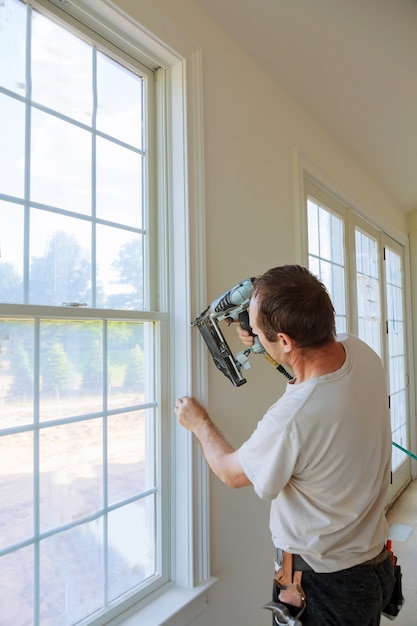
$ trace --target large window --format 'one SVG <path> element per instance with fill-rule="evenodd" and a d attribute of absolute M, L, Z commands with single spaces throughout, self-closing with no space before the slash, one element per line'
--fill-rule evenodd
<path fill-rule="evenodd" d="M 132 33 L 128 52 L 122 50 L 123 37 L 111 42 L 112 19 L 107 19 L 108 41 L 44 1 L 3 0 L 0 4 L 0 218 L 1 247 L 0 268 L 0 583 L 4 602 L 0 614 L 0 626 L 35 626 L 109 623 L 109 618 L 171 580 L 189 587 L 207 578 L 207 563 L 191 561 L 191 550 L 185 547 L 195 531 L 188 504 L 177 509 L 187 518 L 175 533 L 175 498 L 189 499 L 170 474 L 170 464 L 176 462 L 179 446 L 188 451 L 192 439 L 183 434 L 175 439 L 167 409 L 172 395 L 169 365 L 187 357 L 187 337 L 183 334 L 188 294 L 180 276 L 186 276 L 186 232 L 179 214 L 175 223 L 182 228 L 182 248 L 171 265 L 167 249 L 173 217 L 166 219 L 164 198 L 171 192 L 170 207 L 175 207 L 175 185 L 167 189 L 169 166 L 163 147 L 177 143 L 167 140 L 168 99 L 163 71 L 155 71 L 159 63 L 143 65 L 132 53 Z M 181 292 L 181 309 L 176 311 L 176 335 L 182 340 L 183 352 L 172 356 L 169 328 L 169 293 Z M 184 162 L 178 150 L 175 180 L 181 188 Z M 179 574 L 195 567 L 201 573 L 196 579 Z M 177 467 L 184 473 L 190 455 L 184 454 Z M 178 380 L 184 390 L 188 372 L 185 366 Z"/>
<path fill-rule="evenodd" d="M 403 247 L 372 225 L 362 219 L 338 200 L 310 181 L 305 179 L 309 267 L 327 287 L 332 298 L 336 313 L 337 332 L 349 331 L 356 334 L 373 348 L 382 359 L 386 369 L 390 395 L 391 420 L 393 441 L 405 449 L 408 444 L 408 387 L 405 321 Z M 409 462 L 404 452 L 395 446 L 393 450 L 393 494 L 409 476 Z"/>

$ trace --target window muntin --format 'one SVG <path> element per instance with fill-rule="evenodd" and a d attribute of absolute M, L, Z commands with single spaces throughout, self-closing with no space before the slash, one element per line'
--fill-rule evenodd
<path fill-rule="evenodd" d="M 0 268 L 0 302 L 16 304 L 16 316 L 0 315 L 0 375 L 3 412 L 0 427 L 1 466 L 1 489 L 11 496 L 0 514 L 6 527 L 0 546 L 0 579 L 19 581 L 6 590 L 11 611 L 19 611 L 22 622 L 36 626 L 51 619 L 70 625 L 82 619 L 93 619 L 123 599 L 143 596 L 168 578 L 167 530 L 161 522 L 167 503 L 161 447 L 161 389 L 165 387 L 167 347 L 164 313 L 142 313 L 147 302 L 158 300 L 151 291 L 164 271 L 150 267 L 144 251 L 157 258 L 148 224 L 150 157 L 149 128 L 152 73 L 139 66 L 121 65 L 119 60 L 17 0 L 7 0 L 0 8 L 0 22 L 7 35 L 0 45 L 14 47 L 7 70 L 0 71 L 0 104 L 8 121 L 0 151 L 0 206 L 3 240 Z M 88 305 L 75 318 L 62 303 Z M 15 490 L 14 475 L 21 475 L 21 489 Z M 33 312 L 39 304 L 45 315 Z"/>

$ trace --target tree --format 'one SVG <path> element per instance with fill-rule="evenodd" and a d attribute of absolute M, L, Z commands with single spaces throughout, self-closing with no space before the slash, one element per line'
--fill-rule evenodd
<path fill-rule="evenodd" d="M 93 396 L 101 393 L 103 380 L 103 370 L 102 365 L 103 357 L 101 337 L 92 330 L 90 330 L 90 338 L 86 345 L 86 351 L 87 357 L 83 363 L 82 374 L 82 391 L 87 395 Z"/>
<path fill-rule="evenodd" d="M 51 238 L 47 249 L 42 257 L 33 257 L 31 262 L 30 275 L 30 303 L 61 306 L 63 302 L 91 302 L 91 265 L 88 253 L 83 250 L 74 235 L 61 231 L 56 231 Z"/>
<path fill-rule="evenodd" d="M 0 261 L 0 302 L 7 303 L 22 303 L 23 299 L 23 285 L 21 277 L 11 263 L 3 261 Z"/>
<path fill-rule="evenodd" d="M 54 393 L 58 399 L 63 388 L 64 388 L 67 376 L 68 366 L 68 360 L 64 348 L 59 343 L 55 343 L 47 353 L 42 369 L 42 386 L 47 395 Z"/>
<path fill-rule="evenodd" d="M 11 346 L 10 353 L 10 371 L 13 376 L 13 380 L 10 391 L 13 396 L 19 399 L 32 397 L 33 391 L 33 364 L 27 351 L 20 340 L 16 340 Z"/>
<path fill-rule="evenodd" d="M 125 387 L 129 390 L 142 389 L 144 380 L 144 354 L 139 345 L 137 345 L 129 351 L 128 359 L 127 359 L 124 383 Z"/>
<path fill-rule="evenodd" d="M 113 308 L 118 308 L 140 310 L 143 308 L 143 260 L 141 243 L 141 239 L 133 239 L 120 248 L 118 258 L 111 264 L 118 273 L 118 277 L 117 284 L 129 287 L 128 291 L 111 295 L 108 300 L 108 304 Z"/>

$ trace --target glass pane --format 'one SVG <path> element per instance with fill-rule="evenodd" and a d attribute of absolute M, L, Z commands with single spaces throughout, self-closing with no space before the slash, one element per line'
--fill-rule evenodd
<path fill-rule="evenodd" d="M 358 272 L 372 278 L 378 279 L 379 275 L 378 264 L 378 245 L 377 241 L 366 234 L 356 230 L 355 233 L 356 255 L 356 266 Z"/>
<path fill-rule="evenodd" d="M 23 303 L 23 239 L 24 235 L 23 224 L 23 207 L 2 201 L 0 201 L 0 302 L 7 303 Z"/>
<path fill-rule="evenodd" d="M 97 306 L 109 308 L 139 310 L 143 309 L 143 239 L 142 235 L 119 229 L 99 225 L 96 230 L 97 234 Z"/>
<path fill-rule="evenodd" d="M 399 445 L 403 448 L 407 449 L 408 445 L 407 427 L 405 423 L 397 428 L 392 427 L 392 435 L 393 441 Z M 392 470 L 394 471 L 407 459 L 407 455 L 401 450 L 393 446 L 392 457 Z M 404 407 L 405 403 L 405 397 L 403 402 L 401 403 Z"/>
<path fill-rule="evenodd" d="M 33 435 L 31 431 L 19 434 L 0 436 L 0 550 L 33 536 Z"/>
<path fill-rule="evenodd" d="M 101 322 L 83 321 L 46 321 L 41 323 L 40 336 L 40 364 L 41 376 L 40 405 L 40 420 L 44 421 L 66 417 L 89 414 L 103 411 L 103 330 Z"/>
<path fill-rule="evenodd" d="M 41 429 L 39 437 L 40 495 L 40 524 L 41 532 L 95 513 L 103 507 L 103 456 L 102 423 L 100 419 L 86 421 Z"/>
<path fill-rule="evenodd" d="M 319 209 L 319 243 L 320 257 L 327 260 L 331 260 L 331 252 L 332 248 L 331 243 L 331 214 L 326 210 L 321 207 Z"/>
<path fill-rule="evenodd" d="M 110 505 L 138 494 L 154 486 L 155 451 L 154 430 L 154 411 L 149 409 L 120 415 L 109 416 L 107 431 L 108 440 L 107 444 L 108 452 L 108 501 Z"/>
<path fill-rule="evenodd" d="M 308 246 L 309 254 L 317 256 L 319 255 L 319 236 L 318 213 L 318 205 L 309 198 L 307 202 L 308 214 Z"/>
<path fill-rule="evenodd" d="M 0 5 L 0 85 L 21 95 L 25 94 L 25 57 L 26 35 L 26 7 L 22 2 L 14 0 L 1 0 Z M 1 134 L 2 139 L 5 135 Z"/>
<path fill-rule="evenodd" d="M 0 191 L 1 193 L 20 198 L 24 198 L 24 174 L 25 152 L 24 134 L 25 124 L 25 109 L 24 104 L 0 93 L 0 138 Z"/>
<path fill-rule="evenodd" d="M 140 404 L 144 403 L 144 371 L 145 367 L 144 346 L 144 327 L 145 323 L 134 323 L 108 322 L 108 397 L 107 404 L 109 409 Z M 147 348 L 153 352 L 152 347 Z"/>
<path fill-rule="evenodd" d="M 390 356 L 390 361 L 391 365 L 390 370 L 390 393 L 393 394 L 403 390 L 404 389 L 405 371 L 405 365 L 403 355 L 395 356 Z"/>
<path fill-rule="evenodd" d="M 137 228 L 142 228 L 142 156 L 128 149 L 106 140 L 97 138 L 97 173 L 97 195 L 96 199 L 97 211 L 97 218 L 107 220 Z"/>
<path fill-rule="evenodd" d="M 342 220 L 333 215 L 331 217 L 331 258 L 334 263 L 339 265 L 344 266 L 344 233 L 343 224 Z"/>
<path fill-rule="evenodd" d="M 34 348 L 33 321 L 0 319 L 0 400 L 1 404 L 0 423 L 0 428 L 10 428 L 33 423 L 33 404 Z"/>
<path fill-rule="evenodd" d="M 387 282 L 392 285 L 401 288 L 402 284 L 401 260 L 398 254 L 387 248 L 386 250 L 387 268 Z"/>
<path fill-rule="evenodd" d="M 319 259 L 312 256 L 309 256 L 309 268 L 312 273 L 318 278 L 319 278 L 320 274 L 320 263 Z"/>
<path fill-rule="evenodd" d="M 2 604 L 0 615 L 0 622 L 1 626 L 33 626 L 35 622 L 33 613 L 34 601 L 34 581 L 33 577 L 34 563 L 33 547 L 29 546 L 21 549 L 15 552 L 5 555 L 0 558 L 0 573 Z"/>
<path fill-rule="evenodd" d="M 32 109 L 31 166 L 31 188 L 32 200 L 49 206 L 68 210 L 78 213 L 91 215 L 91 133 L 38 110 Z"/>
<path fill-rule="evenodd" d="M 337 265 L 332 265 L 331 268 L 332 273 L 331 286 L 331 296 L 334 308 L 339 313 L 346 311 L 345 292 L 345 282 L 344 267 L 340 267 Z"/>
<path fill-rule="evenodd" d="M 137 148 L 141 148 L 142 138 L 142 79 L 108 57 L 98 51 L 97 56 L 97 90 L 98 96 L 97 119 L 97 129 L 103 132 Z"/>
<path fill-rule="evenodd" d="M 336 333 L 342 333 L 346 332 L 346 317 L 345 284 L 344 279 L 345 271 L 343 267 L 335 266 L 330 263 L 309 256 L 309 269 L 325 286 L 328 291 L 335 309 L 335 313 Z"/>
<path fill-rule="evenodd" d="M 393 357 L 401 356 L 404 357 L 404 347 L 405 343 L 404 330 L 404 323 L 397 321 L 394 324 L 390 323 L 388 328 L 389 354 Z"/>
<path fill-rule="evenodd" d="M 387 291 L 388 313 L 388 318 L 392 327 L 393 332 L 395 333 L 397 324 L 402 321 L 403 317 L 402 308 L 402 296 L 401 289 L 391 284 L 387 283 Z"/>
<path fill-rule="evenodd" d="M 64 303 L 75 302 L 91 305 L 91 262 L 90 258 L 91 238 L 91 225 L 85 221 L 43 211 L 33 210 L 31 214 L 29 302 L 35 304 L 44 304 L 60 306 Z"/>
<path fill-rule="evenodd" d="M 109 549 L 108 562 L 109 599 L 112 600 L 120 596 L 141 583 L 156 572 L 155 556 L 155 496 L 149 496 L 142 500 L 117 509 L 109 513 L 108 518 Z"/>
<path fill-rule="evenodd" d="M 81 525 L 43 540 L 40 544 L 40 624 L 47 626 L 72 626 L 102 607 L 104 602 L 103 597 L 104 580 L 103 563 L 103 541 L 102 518 L 89 523 Z"/>
<path fill-rule="evenodd" d="M 341 334 L 347 332 L 346 316 L 340 316 L 336 315 L 335 318 L 336 332 L 337 334 Z"/>
<path fill-rule="evenodd" d="M 91 125 L 93 96 L 92 81 L 92 47 L 62 27 L 40 14 L 34 11 L 32 22 L 31 76 L 32 80 L 32 97 L 34 102 L 39 103 L 77 120 L 87 125 Z"/>
<path fill-rule="evenodd" d="M 356 229 L 355 234 L 356 271 L 357 295 L 358 334 L 360 338 L 373 348 L 378 355 L 382 357 L 381 320 L 381 305 L 380 292 L 379 267 L 379 256 L 378 243 L 375 239 Z"/>

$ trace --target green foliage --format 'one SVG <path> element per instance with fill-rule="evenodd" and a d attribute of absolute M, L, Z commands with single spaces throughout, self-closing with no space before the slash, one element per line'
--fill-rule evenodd
<path fill-rule="evenodd" d="M 112 264 L 118 275 L 117 284 L 125 286 L 127 289 L 121 293 L 110 294 L 108 298 L 107 306 L 118 309 L 130 309 L 139 310 L 143 308 L 143 260 L 142 243 L 141 239 L 135 238 L 128 242 L 120 248 L 119 254 Z"/>
<path fill-rule="evenodd" d="M 142 388 L 144 379 L 144 355 L 143 351 L 139 345 L 137 345 L 130 350 L 126 365 L 124 384 L 127 389 L 135 389 Z"/>
<path fill-rule="evenodd" d="M 19 339 L 12 344 L 10 352 L 10 369 L 13 376 L 13 380 L 10 391 L 12 395 L 20 399 L 30 397 L 33 392 L 33 364 L 28 353 Z"/>
<path fill-rule="evenodd" d="M 22 303 L 23 297 L 23 285 L 22 280 L 12 264 L 4 261 L 0 261 L 0 302 L 7 303 Z"/>
<path fill-rule="evenodd" d="M 89 394 L 96 394 L 101 392 L 102 386 L 102 375 L 103 377 L 102 362 L 103 356 L 102 351 L 101 336 L 99 336 L 92 334 L 86 351 L 86 357 L 82 365 L 82 384 L 81 386 L 84 393 Z M 87 327 L 91 332 L 91 327 Z"/>
<path fill-rule="evenodd" d="M 68 360 L 64 348 L 59 343 L 55 343 L 47 353 L 42 368 L 42 383 L 43 391 L 47 394 L 55 393 L 57 397 L 64 388 L 67 376 L 68 366 Z"/>
<path fill-rule="evenodd" d="M 37 304 L 55 305 L 60 306 L 64 302 L 89 302 L 91 298 L 90 294 L 91 266 L 89 255 L 82 249 L 75 236 L 64 231 L 56 231 L 51 238 L 47 249 L 42 257 L 34 257 L 31 262 L 30 275 L 30 302 Z"/>

